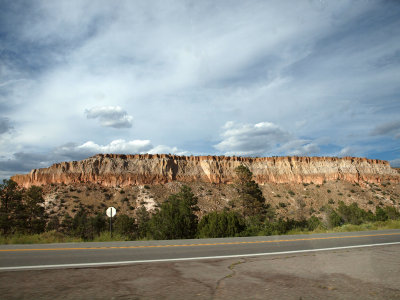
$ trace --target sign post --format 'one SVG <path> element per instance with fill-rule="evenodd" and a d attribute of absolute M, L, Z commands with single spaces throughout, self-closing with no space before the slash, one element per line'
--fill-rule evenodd
<path fill-rule="evenodd" d="M 116 209 L 113 207 L 108 207 L 107 211 L 106 209 L 106 214 L 110 219 L 110 236 L 112 239 L 112 219 L 116 214 Z"/>

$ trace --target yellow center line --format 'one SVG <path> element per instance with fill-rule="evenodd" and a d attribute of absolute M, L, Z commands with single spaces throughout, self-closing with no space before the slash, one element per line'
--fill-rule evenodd
<path fill-rule="evenodd" d="M 372 237 L 381 236 L 400 235 L 400 233 L 388 233 L 384 234 L 378 234 L 358 235 L 348 236 L 326 237 L 305 238 L 293 239 L 270 240 L 266 241 L 250 241 L 234 242 L 212 243 L 205 243 L 183 244 L 161 245 L 130 246 L 118 246 L 96 247 L 55 248 L 29 249 L 0 249 L 0 252 L 10 252 L 33 251 L 54 251 L 77 250 L 94 250 L 117 249 L 127 249 L 150 248 L 180 247 L 208 246 L 228 245 L 251 244 L 272 243 L 287 242 L 308 241 L 319 240 L 338 239 L 353 238 Z"/>

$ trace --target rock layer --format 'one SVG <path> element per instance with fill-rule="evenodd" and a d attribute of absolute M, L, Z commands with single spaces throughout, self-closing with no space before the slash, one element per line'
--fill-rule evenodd
<path fill-rule="evenodd" d="M 227 184 L 232 183 L 235 177 L 235 168 L 242 164 L 248 167 L 253 173 L 255 181 L 260 184 L 269 183 L 312 183 L 320 184 L 324 181 L 343 180 L 355 183 L 378 183 L 383 181 L 400 182 L 400 174 L 386 161 L 372 159 L 349 157 L 340 158 L 334 157 L 255 157 L 195 156 L 181 156 L 161 154 L 128 155 L 106 154 L 99 154 L 92 157 L 79 161 L 57 163 L 47 168 L 33 170 L 28 174 L 16 175 L 11 178 L 21 186 L 28 187 L 32 185 L 87 183 L 93 183 L 105 186 L 119 186 L 153 184 L 162 184 L 174 181 L 189 182 L 198 181 Z"/>

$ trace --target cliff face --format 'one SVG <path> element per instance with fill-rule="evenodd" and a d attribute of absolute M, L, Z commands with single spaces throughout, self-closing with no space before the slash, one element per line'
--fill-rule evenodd
<path fill-rule="evenodd" d="M 320 184 L 324 181 L 341 180 L 360 183 L 366 182 L 377 183 L 383 181 L 400 182 L 400 175 L 396 170 L 392 169 L 387 161 L 348 157 L 343 158 L 329 157 L 267 157 L 257 158 L 213 156 L 180 156 L 159 154 L 131 155 L 100 154 L 81 161 L 64 162 L 55 164 L 48 168 L 32 170 L 29 174 L 17 175 L 10 178 L 26 188 L 32 185 L 44 185 L 54 183 L 93 183 L 105 186 L 120 186 L 167 183 L 173 181 L 189 182 L 198 181 L 216 183 L 231 183 L 235 177 L 234 169 L 241 164 L 246 165 L 253 173 L 255 181 L 260 184 L 267 183 L 312 183 Z"/>

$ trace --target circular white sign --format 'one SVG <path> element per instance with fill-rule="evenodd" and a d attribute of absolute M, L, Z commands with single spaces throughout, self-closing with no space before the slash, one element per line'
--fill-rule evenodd
<path fill-rule="evenodd" d="M 109 207 L 106 211 L 106 215 L 111 218 L 112 216 L 113 218 L 116 214 L 116 209 L 113 207 Z"/>

